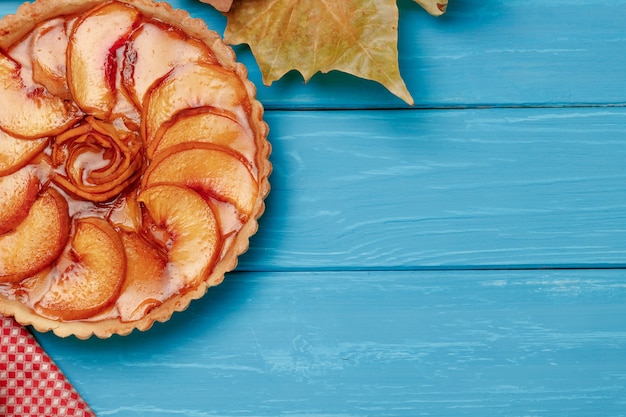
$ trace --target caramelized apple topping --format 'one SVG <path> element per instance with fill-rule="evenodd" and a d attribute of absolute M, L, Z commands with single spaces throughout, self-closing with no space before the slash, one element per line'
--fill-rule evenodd
<path fill-rule="evenodd" d="M 141 151 L 141 142 L 134 132 L 123 130 L 92 117 L 87 117 L 81 124 L 58 136 L 52 147 L 52 164 L 56 170 L 51 180 L 69 194 L 94 202 L 103 202 L 113 199 L 126 189 L 142 174 L 143 159 Z"/>
<path fill-rule="evenodd" d="M 262 213 L 269 172 L 267 130 L 253 85 L 246 79 L 247 73 L 217 36 L 182 12 L 175 14 L 186 23 L 176 28 L 169 17 L 175 10 L 148 0 L 110 0 L 69 13 L 34 22 L 32 31 L 0 51 L 0 98 L 9 105 L 0 108 L 0 314 L 15 314 L 15 303 L 27 317 L 43 317 L 55 330 L 67 322 L 128 324 L 124 329 L 147 328 L 155 320 L 163 320 L 211 286 L 220 283 L 225 273 L 236 265 L 236 257 L 247 248 L 248 239 L 256 230 L 256 218 Z M 148 315 L 169 303 L 168 309 L 153 317 Z M 185 31 L 191 24 L 195 38 Z"/>

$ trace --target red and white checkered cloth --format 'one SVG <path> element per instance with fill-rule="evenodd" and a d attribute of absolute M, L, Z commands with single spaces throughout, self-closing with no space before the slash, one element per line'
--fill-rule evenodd
<path fill-rule="evenodd" d="M 29 331 L 10 318 L 0 316 L 0 417 L 46 417 L 67 416 L 96 417 L 93 412 L 76 391 L 56 365 L 37 342 Z"/>

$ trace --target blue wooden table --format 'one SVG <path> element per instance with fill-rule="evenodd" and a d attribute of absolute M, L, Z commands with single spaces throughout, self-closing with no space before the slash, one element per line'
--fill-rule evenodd
<path fill-rule="evenodd" d="M 238 58 L 248 66 L 267 112 L 274 168 L 266 214 L 236 272 L 185 311 L 146 332 L 103 340 L 60 339 L 49 333 L 36 336 L 99 416 L 625 416 L 626 407 L 626 0 L 491 0 L 451 0 L 447 14 L 435 19 L 410 0 L 400 0 L 400 67 L 417 105 L 410 108 L 376 84 L 339 73 L 315 77 L 306 86 L 294 72 L 267 89 L 248 48 L 236 47 Z M 195 0 L 171 1 L 223 33 L 225 17 Z M 21 1 L 1 1 L 0 14 L 12 13 Z"/>

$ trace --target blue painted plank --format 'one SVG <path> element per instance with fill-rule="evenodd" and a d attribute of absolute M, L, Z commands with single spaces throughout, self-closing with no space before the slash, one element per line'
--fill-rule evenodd
<path fill-rule="evenodd" d="M 597 0 L 592 2 L 563 0 L 508 1 L 452 0 L 445 16 L 437 18 L 430 16 L 411 0 L 400 0 L 399 38 L 400 70 L 419 107 L 459 107 L 474 106 L 620 104 L 626 103 L 626 78 L 622 74 L 626 63 L 626 30 L 622 20 L 626 13 L 626 0 Z M 258 87 L 260 98 L 268 108 L 356 108 L 405 107 L 404 103 L 375 83 L 339 73 L 316 76 L 305 86 L 300 76 L 293 72 L 269 88 L 262 85 L 259 70 L 248 47 L 236 47 L 239 59 L 249 67 L 252 79 Z M 218 32 L 223 33 L 225 18 L 209 6 L 196 0 L 171 0 L 174 6 L 189 10 L 194 17 L 202 18 Z M 0 5 L 0 15 L 14 12 L 21 1 L 3 1 Z"/>
<path fill-rule="evenodd" d="M 450 0 L 449 12 L 440 19 L 432 19 L 417 10 L 407 1 L 400 1 L 403 16 L 400 25 L 400 39 L 401 69 L 409 87 L 421 105 L 438 107 L 474 105 L 549 105 L 626 104 L 626 79 L 623 75 L 623 69 L 626 64 L 626 26 L 622 23 L 626 12 L 626 1 L 531 0 L 527 1 L 494 0 L 486 2 L 479 0 Z"/>
<path fill-rule="evenodd" d="M 100 416 L 267 416 L 288 415 L 311 416 L 590 416 L 624 416 L 626 408 L 626 283 L 624 270 L 592 271 L 365 272 L 311 273 L 240 273 L 233 276 L 165 324 L 157 324 L 151 331 L 105 340 L 60 339 L 46 333 L 37 337 Z"/>
<path fill-rule="evenodd" d="M 274 172 L 271 177 L 272 188 L 259 234 L 253 238 L 251 251 L 242 259 L 241 270 L 380 269 L 576 266 L 620 266 L 626 263 L 626 168 L 626 108 L 609 109 L 498 109 L 443 111 L 270 112 L 267 117 L 272 132 Z"/>

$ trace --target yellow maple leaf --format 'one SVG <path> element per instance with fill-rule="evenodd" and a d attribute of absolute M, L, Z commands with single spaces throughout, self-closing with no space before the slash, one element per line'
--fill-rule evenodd
<path fill-rule="evenodd" d="M 248 43 L 261 70 L 264 84 L 270 85 L 292 69 L 299 71 L 307 82 L 315 73 L 337 70 L 378 82 L 407 103 L 413 104 L 413 100 L 399 72 L 397 43 L 398 9 L 395 0 L 318 0 L 314 1 L 292 0 L 236 0 L 227 14 L 226 41 L 232 44 Z"/>
<path fill-rule="evenodd" d="M 213 6 L 213 7 L 219 11 L 224 12 L 225 12 L 229 11 L 232 5 L 233 0 L 200 0 L 201 2 L 206 3 Z"/>
<path fill-rule="evenodd" d="M 448 4 L 448 0 L 413 0 L 422 6 L 429 13 L 435 16 L 439 16 L 445 13 Z"/>

